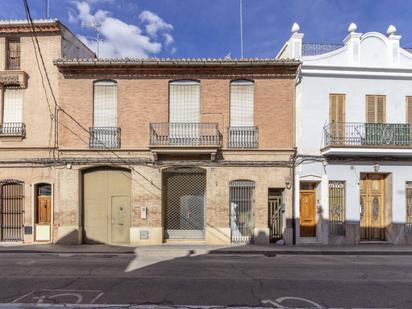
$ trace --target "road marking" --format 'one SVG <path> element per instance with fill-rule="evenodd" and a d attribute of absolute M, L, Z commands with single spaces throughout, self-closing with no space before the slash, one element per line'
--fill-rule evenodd
<path fill-rule="evenodd" d="M 321 309 L 325 307 L 311 300 L 304 298 L 300 297 L 287 296 L 283 297 L 278 297 L 275 301 L 271 300 L 262 300 L 261 302 L 266 305 L 269 304 L 275 308 L 297 308 L 295 304 L 293 307 L 289 307 L 281 304 L 285 301 L 296 301 L 304 303 L 306 303 L 306 307 L 301 307 L 302 308 L 317 308 Z M 308 303 L 311 307 L 307 307 Z"/>
<path fill-rule="evenodd" d="M 12 301 L 12 303 L 19 304 L 45 304 L 49 303 L 54 304 L 94 304 L 104 293 L 100 290 L 72 290 L 50 289 L 43 289 L 41 290 L 34 290 L 28 293 L 23 295 Z"/>

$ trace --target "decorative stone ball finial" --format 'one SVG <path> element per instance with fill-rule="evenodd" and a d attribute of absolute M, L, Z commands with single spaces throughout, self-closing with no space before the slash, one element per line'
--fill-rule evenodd
<path fill-rule="evenodd" d="M 298 33 L 300 31 L 300 27 L 299 24 L 298 24 L 295 22 L 292 27 L 291 30 L 292 33 Z"/>
<path fill-rule="evenodd" d="M 356 32 L 357 28 L 357 25 L 356 24 L 352 22 L 349 26 L 347 30 L 349 33 Z"/>
<path fill-rule="evenodd" d="M 393 35 L 395 34 L 397 30 L 395 26 L 391 25 L 390 25 L 387 30 L 387 34 L 389 35 Z"/>

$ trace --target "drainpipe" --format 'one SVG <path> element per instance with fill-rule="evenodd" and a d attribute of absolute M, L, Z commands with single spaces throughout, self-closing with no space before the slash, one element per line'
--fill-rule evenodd
<path fill-rule="evenodd" d="M 297 148 L 295 145 L 294 150 L 294 151 L 292 159 L 292 241 L 293 245 L 296 245 L 296 231 L 295 212 L 295 207 L 296 201 L 295 203 L 296 195 L 296 191 L 295 186 L 296 188 L 295 179 L 296 160 L 297 156 Z"/>

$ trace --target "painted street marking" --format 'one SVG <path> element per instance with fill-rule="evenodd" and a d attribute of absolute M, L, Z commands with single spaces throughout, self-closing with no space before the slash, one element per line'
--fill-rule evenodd
<path fill-rule="evenodd" d="M 262 304 L 266 305 L 270 305 L 273 308 L 317 308 L 321 309 L 325 307 L 311 300 L 305 298 L 299 297 L 285 296 L 287 297 L 280 297 L 275 300 L 276 301 L 270 300 L 261 300 Z M 294 305 L 291 307 L 283 305 L 281 304 L 286 301 L 292 301 Z M 303 304 L 301 303 L 305 304 L 302 306 L 296 304 Z"/>
<path fill-rule="evenodd" d="M 27 304 L 94 304 L 104 293 L 99 290 L 63 290 L 44 289 L 40 290 L 35 290 L 24 295 L 12 301 L 12 303 Z"/>

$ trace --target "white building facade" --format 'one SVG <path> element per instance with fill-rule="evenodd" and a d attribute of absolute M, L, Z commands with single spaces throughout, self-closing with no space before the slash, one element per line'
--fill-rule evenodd
<path fill-rule="evenodd" d="M 292 29 L 292 35 L 278 54 L 276 58 L 294 58 L 302 61 L 300 75 L 296 87 L 296 144 L 298 151 L 295 179 L 295 197 L 294 210 L 296 243 L 343 244 L 357 244 L 361 242 L 386 242 L 396 244 L 412 244 L 412 51 L 400 47 L 401 36 L 397 35 L 395 26 L 388 27 L 387 36 L 376 32 L 358 33 L 356 24 L 349 25 L 347 36 L 341 44 L 305 44 L 299 27 L 296 23 Z"/>

